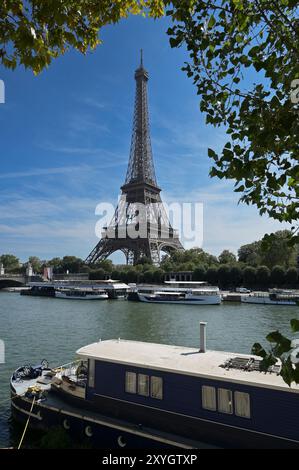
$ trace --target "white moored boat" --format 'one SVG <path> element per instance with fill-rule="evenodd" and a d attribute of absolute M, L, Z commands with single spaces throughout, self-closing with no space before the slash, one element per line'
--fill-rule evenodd
<path fill-rule="evenodd" d="M 213 291 L 196 291 L 192 290 L 191 292 L 177 291 L 156 291 L 153 293 L 145 294 L 147 293 L 138 293 L 139 300 L 143 302 L 156 303 L 170 303 L 175 304 L 198 305 L 217 305 L 221 303 L 220 295 Z"/>
<path fill-rule="evenodd" d="M 162 286 L 144 286 L 136 287 L 134 291 L 135 299 L 133 297 L 132 300 L 138 300 L 142 302 L 153 303 L 166 303 L 188 305 L 219 305 L 221 302 L 220 292 L 218 287 L 208 286 L 204 286 L 205 283 L 191 282 L 170 281 L 165 283 L 168 287 Z"/>
<path fill-rule="evenodd" d="M 246 296 L 241 296 L 241 301 L 244 303 L 256 304 L 267 305 L 288 305 L 295 306 L 299 304 L 299 294 L 293 291 L 281 290 L 276 290 L 274 289 L 269 292 L 254 292 Z"/>
<path fill-rule="evenodd" d="M 100 289 L 93 289 L 71 288 L 65 288 L 63 289 L 57 289 L 55 292 L 55 297 L 61 299 L 85 300 L 103 300 L 108 299 L 108 295 L 104 290 Z"/>

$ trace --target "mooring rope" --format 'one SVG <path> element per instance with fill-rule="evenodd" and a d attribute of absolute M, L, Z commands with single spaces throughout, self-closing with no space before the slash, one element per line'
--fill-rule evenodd
<path fill-rule="evenodd" d="M 27 430 L 31 415 L 31 411 L 32 412 L 35 401 L 35 397 L 34 395 L 31 408 L 29 414 L 24 430 L 19 444 L 17 449 L 19 450 L 20 449 Z"/>
<path fill-rule="evenodd" d="M 16 398 L 23 397 L 25 394 L 26 393 L 20 395 L 16 395 L 13 397 L 8 398 L 0 402 L 0 407 L 3 404 L 8 402 L 11 401 L 15 400 Z"/>

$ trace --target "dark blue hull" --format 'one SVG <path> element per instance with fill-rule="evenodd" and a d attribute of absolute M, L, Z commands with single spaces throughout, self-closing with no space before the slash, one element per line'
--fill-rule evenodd
<path fill-rule="evenodd" d="M 55 427 L 62 427 L 75 442 L 83 443 L 99 449 L 106 448 L 150 449 L 155 448 L 169 449 L 174 448 L 202 448 L 212 446 L 231 448 L 261 448 L 265 449 L 282 448 L 299 448 L 299 443 L 291 440 L 249 431 L 244 429 L 229 427 L 203 419 L 194 419 L 190 417 L 175 417 L 163 412 L 154 417 L 160 430 L 154 430 L 137 424 L 125 422 L 117 422 L 113 416 L 104 416 L 101 420 L 97 419 L 97 413 L 91 419 L 91 413 L 79 408 L 74 413 L 67 409 L 57 409 L 44 402 L 35 404 L 30 417 L 30 428 L 36 430 L 47 431 Z M 12 414 L 14 419 L 23 424 L 27 421 L 31 406 L 30 400 L 25 400 L 20 397 L 12 399 Z M 173 434 L 173 430 L 181 432 L 180 436 Z M 127 409 L 129 414 L 134 410 Z M 168 433 L 164 431 L 168 429 Z"/>
<path fill-rule="evenodd" d="M 13 419 L 24 426 L 30 414 L 30 422 L 29 427 L 33 430 L 46 432 L 53 428 L 60 428 L 65 430 L 72 440 L 86 446 L 101 449 L 113 448 L 144 449 L 168 449 L 180 447 L 178 442 L 174 443 L 171 439 L 161 435 L 150 438 L 151 434 L 149 430 L 137 425 L 127 428 L 121 425 L 117 425 L 114 420 L 107 417 L 101 422 L 96 419 L 84 416 L 84 410 L 78 409 L 75 415 L 66 410 L 53 408 L 44 403 L 34 405 L 32 412 L 30 413 L 31 405 L 31 401 L 13 397 L 11 409 Z"/>

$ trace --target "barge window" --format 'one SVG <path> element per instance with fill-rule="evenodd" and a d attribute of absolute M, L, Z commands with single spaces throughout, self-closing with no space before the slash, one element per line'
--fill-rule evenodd
<path fill-rule="evenodd" d="M 142 374 L 138 374 L 138 394 L 144 396 L 148 397 L 149 395 L 149 376 L 147 375 Z"/>
<path fill-rule="evenodd" d="M 130 372 L 126 372 L 126 378 L 125 387 L 125 391 L 128 393 L 136 394 L 136 385 L 137 381 L 136 377 L 136 373 Z"/>
<path fill-rule="evenodd" d="M 163 379 L 159 377 L 152 376 L 151 379 L 151 397 L 153 398 L 162 400 L 163 398 Z"/>
<path fill-rule="evenodd" d="M 216 392 L 215 387 L 207 386 L 202 386 L 202 407 L 207 410 L 216 411 Z"/>
<path fill-rule="evenodd" d="M 94 388 L 95 386 L 95 360 L 93 359 L 89 359 L 89 364 L 88 381 L 88 385 L 90 388 Z"/>
<path fill-rule="evenodd" d="M 218 411 L 223 413 L 232 414 L 233 412 L 233 400 L 232 391 L 230 390 L 219 388 L 218 391 Z"/>
<path fill-rule="evenodd" d="M 250 398 L 248 393 L 239 392 L 235 392 L 235 414 L 240 417 L 249 418 L 251 417 L 250 410 Z"/>

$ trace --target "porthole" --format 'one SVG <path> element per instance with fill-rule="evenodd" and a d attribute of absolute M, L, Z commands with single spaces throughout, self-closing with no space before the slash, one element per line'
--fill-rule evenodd
<path fill-rule="evenodd" d="M 124 436 L 119 436 L 117 441 L 119 446 L 119 447 L 123 448 L 126 447 L 127 444 L 124 438 L 122 437 Z"/>
<path fill-rule="evenodd" d="M 70 428 L 70 423 L 68 419 L 64 419 L 63 424 L 63 426 L 65 430 L 69 430 Z"/>
<path fill-rule="evenodd" d="M 86 426 L 85 431 L 85 433 L 87 437 L 91 437 L 93 436 L 93 432 L 91 426 Z"/>

